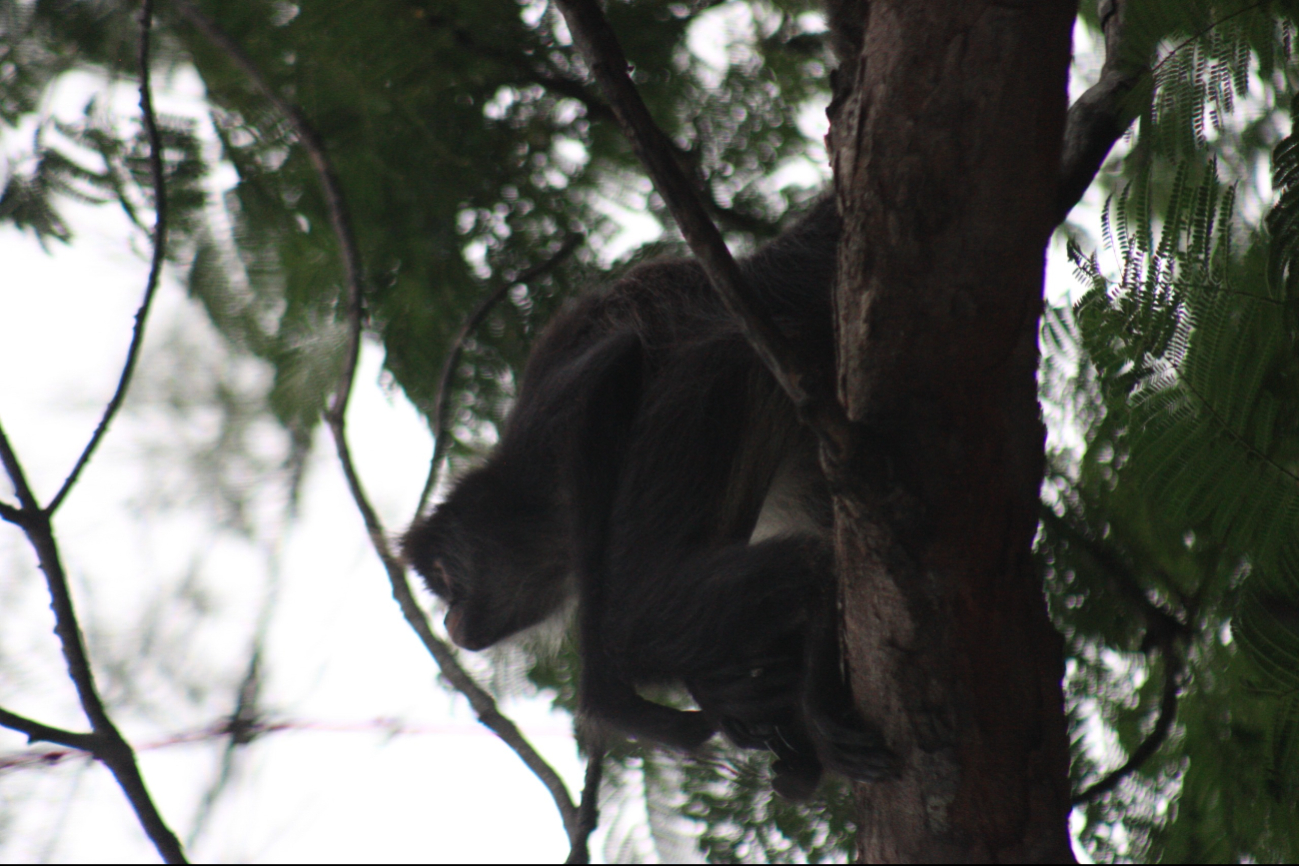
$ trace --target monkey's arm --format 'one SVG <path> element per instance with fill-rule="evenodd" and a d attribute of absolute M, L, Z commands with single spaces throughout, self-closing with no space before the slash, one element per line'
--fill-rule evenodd
<path fill-rule="evenodd" d="M 613 335 L 593 352 L 600 360 L 591 367 L 603 371 L 586 394 L 585 404 L 579 408 L 578 434 L 574 439 L 570 465 L 577 572 L 580 589 L 580 626 L 583 666 L 580 691 L 583 711 L 634 736 L 685 750 L 695 749 L 716 732 L 702 712 L 680 711 L 645 700 L 637 694 L 632 683 L 620 674 L 605 642 L 603 623 L 606 614 L 610 519 L 617 488 L 621 478 L 642 393 L 645 355 L 640 339 L 632 332 Z"/>

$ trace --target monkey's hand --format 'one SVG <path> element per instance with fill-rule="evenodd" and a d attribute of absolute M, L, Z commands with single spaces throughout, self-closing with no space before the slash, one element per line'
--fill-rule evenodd
<path fill-rule="evenodd" d="M 881 731 L 864 719 L 851 707 L 840 707 L 828 713 L 824 707 L 808 712 L 808 724 L 819 756 L 828 769 L 856 781 L 877 781 L 894 775 L 896 771 L 896 756 L 887 746 Z"/>

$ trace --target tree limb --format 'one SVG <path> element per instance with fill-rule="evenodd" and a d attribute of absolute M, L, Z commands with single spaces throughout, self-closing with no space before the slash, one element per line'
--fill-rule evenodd
<path fill-rule="evenodd" d="M 488 313 L 513 287 L 526 284 L 553 269 L 576 250 L 584 238 L 579 234 L 571 234 L 554 254 L 545 261 L 504 282 L 485 296 L 464 320 L 455 335 L 441 371 L 431 426 L 434 437 L 434 449 L 427 478 L 416 507 L 416 516 L 422 513 L 440 475 L 440 468 L 449 446 L 446 436 L 453 378 L 468 337 L 476 330 Z"/>
<path fill-rule="evenodd" d="M 1184 665 L 1174 646 L 1171 636 L 1163 647 L 1163 653 L 1165 680 L 1159 715 L 1151 732 L 1133 752 L 1124 764 L 1074 796 L 1071 801 L 1075 806 L 1088 802 L 1116 787 L 1123 779 L 1137 770 L 1154 754 L 1167 738 L 1176 716 L 1181 675 Z"/>
<path fill-rule="evenodd" d="M 1151 601 L 1142 588 L 1136 576 L 1124 561 L 1112 551 L 1077 529 L 1067 520 L 1054 512 L 1048 505 L 1042 504 L 1040 510 L 1042 522 L 1067 541 L 1083 550 L 1111 579 L 1112 583 L 1121 595 L 1138 606 L 1143 617 L 1146 621 L 1148 633 L 1157 634 L 1161 644 L 1165 635 L 1183 637 L 1190 633 L 1190 627 L 1174 614 Z"/>
<path fill-rule="evenodd" d="M 0 725 L 27 735 L 29 742 L 50 742 L 93 753 L 98 740 L 94 734 L 78 733 L 46 725 L 0 708 Z"/>
<path fill-rule="evenodd" d="M 241 47 L 213 21 L 183 0 L 173 3 L 180 15 L 229 57 L 288 121 L 315 168 L 322 189 L 331 227 L 342 252 L 347 296 L 345 307 L 350 336 L 343 371 L 325 414 L 351 495 L 361 515 L 372 545 L 389 578 L 393 595 L 406 619 L 434 659 L 447 681 L 467 698 L 481 721 L 512 749 L 549 790 L 571 840 L 576 830 L 576 809 L 562 780 L 523 736 L 513 722 L 501 713 L 492 697 L 476 683 L 459 664 L 452 649 L 434 635 L 425 614 L 413 598 L 402 562 L 393 554 L 385 532 L 360 482 L 346 437 L 345 416 L 359 356 L 365 313 L 360 261 L 345 200 L 321 138 L 297 107 L 279 96 Z"/>
<path fill-rule="evenodd" d="M 23 526 L 23 512 L 19 509 L 4 503 L 0 502 L 0 518 L 8 522 L 13 523 L 19 526 Z"/>
<path fill-rule="evenodd" d="M 153 236 L 153 256 L 144 300 L 137 313 L 133 339 L 118 387 L 89 442 L 62 487 L 48 507 L 41 509 L 12 446 L 0 426 L 0 461 L 15 488 L 21 507 L 17 515 L 6 505 L 5 519 L 16 518 L 35 551 L 45 579 L 55 618 L 55 632 L 61 645 L 67 669 L 94 734 L 74 734 L 27 720 L 9 712 L 0 716 L 0 724 L 24 731 L 35 738 L 49 739 L 89 751 L 110 770 L 130 803 L 143 830 L 167 863 L 185 863 L 184 851 L 153 802 L 137 766 L 134 751 L 112 722 L 98 693 L 50 519 L 76 481 L 120 406 L 137 360 L 147 315 L 156 291 L 165 251 L 167 214 L 161 144 L 152 104 L 149 58 L 153 0 L 144 0 L 140 16 L 140 35 L 138 57 L 140 73 L 140 105 L 150 151 L 150 164 L 155 196 L 156 221 Z"/>
<path fill-rule="evenodd" d="M 1057 207 L 1057 221 L 1063 221 L 1085 193 L 1115 142 L 1127 129 L 1135 115 L 1128 98 L 1135 87 L 1150 71 L 1148 66 L 1134 63 L 1124 55 L 1124 32 L 1126 0 L 1101 0 L 1099 14 L 1106 47 L 1105 59 L 1098 82 L 1078 98 L 1068 111 L 1061 158 Z"/>
<path fill-rule="evenodd" d="M 1113 584 L 1124 597 L 1137 604 L 1147 625 L 1146 638 L 1143 642 L 1143 650 L 1159 648 L 1165 664 L 1165 681 L 1159 716 L 1150 734 L 1132 753 L 1124 764 L 1084 790 L 1074 795 L 1071 801 L 1074 806 L 1088 802 L 1116 787 L 1122 779 L 1139 769 L 1157 750 L 1167 737 L 1176 716 L 1178 693 L 1184 664 L 1176 643 L 1190 633 L 1190 628 L 1174 615 L 1153 602 L 1145 594 L 1135 576 L 1121 558 L 1077 529 L 1044 503 L 1041 509 L 1043 523 L 1068 542 L 1079 547 L 1110 577 Z"/>
<path fill-rule="evenodd" d="M 142 14 L 139 62 L 140 74 L 140 106 L 143 125 L 149 145 L 149 163 L 155 201 L 152 259 L 144 296 L 136 312 L 132 338 L 117 387 L 89 441 L 60 488 L 45 510 L 50 516 L 60 507 L 105 435 L 112 420 L 120 409 L 131 381 L 143 342 L 148 315 L 160 280 L 161 269 L 166 256 L 168 206 L 164 181 L 163 149 L 153 108 L 149 80 L 149 35 L 152 13 L 152 0 L 146 0 Z"/>
<path fill-rule="evenodd" d="M 691 249 L 751 345 L 809 424 L 839 452 L 846 440 L 846 421 L 827 380 L 820 378 L 817 371 L 801 369 L 792 347 L 754 300 L 739 269 L 701 203 L 693 184 L 679 166 L 672 144 L 656 124 L 627 73 L 628 64 L 617 39 L 595 0 L 557 0 L 575 41 L 610 104 L 621 127 L 667 205 Z"/>
<path fill-rule="evenodd" d="M 583 789 L 576 824 L 577 836 L 570 835 L 571 847 L 570 853 L 565 862 L 569 864 L 585 864 L 591 862 L 588 847 L 589 836 L 598 825 L 599 815 L 599 797 L 606 751 L 603 741 L 598 739 L 587 747 L 587 762 Z"/>

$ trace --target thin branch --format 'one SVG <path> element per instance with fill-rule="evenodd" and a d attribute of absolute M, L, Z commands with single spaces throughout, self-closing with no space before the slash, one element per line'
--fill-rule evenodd
<path fill-rule="evenodd" d="M 525 285 L 552 270 L 576 250 L 584 238 L 579 234 L 571 234 L 554 254 L 545 261 L 526 270 L 516 277 L 506 281 L 483 298 L 461 325 L 454 337 L 441 371 L 434 413 L 431 424 L 434 437 L 434 449 L 427 478 L 416 508 L 416 516 L 422 513 L 440 476 L 441 466 L 449 445 L 447 431 L 452 381 L 467 339 L 478 327 L 491 309 L 515 286 Z"/>
<path fill-rule="evenodd" d="M 1076 806 L 1090 801 L 1116 787 L 1123 779 L 1137 770 L 1154 754 L 1167 738 L 1175 719 L 1183 664 L 1173 645 L 1171 635 L 1163 646 L 1162 652 L 1165 668 L 1164 688 L 1159 715 L 1151 732 L 1133 752 L 1124 764 L 1073 797 L 1071 803 Z"/>
<path fill-rule="evenodd" d="M 1101 0 L 1098 11 L 1106 45 L 1106 56 L 1098 82 L 1075 101 L 1068 111 L 1062 152 L 1057 201 L 1057 219 L 1063 221 L 1088 188 L 1116 140 L 1124 133 L 1138 112 L 1129 101 L 1129 96 L 1145 76 L 1155 77 L 1166 62 L 1185 48 L 1225 22 L 1264 6 L 1265 0 L 1245 6 L 1214 21 L 1178 44 L 1152 68 L 1146 62 L 1134 63 L 1124 48 L 1126 6 L 1131 0 Z"/>
<path fill-rule="evenodd" d="M 22 508 L 17 521 L 37 554 L 55 617 L 55 630 L 80 704 L 95 733 L 81 736 L 40 725 L 39 732 L 48 735 L 62 734 L 76 739 L 76 748 L 86 748 L 111 771 L 135 812 L 140 825 L 167 863 L 185 863 L 183 850 L 156 807 L 139 772 L 134 752 L 109 717 L 97 690 L 51 523 L 52 515 L 72 487 L 120 405 L 135 365 L 143 335 L 145 320 L 156 289 L 165 250 L 166 228 L 166 202 L 163 184 L 162 148 L 153 110 L 149 70 L 152 0 L 144 0 L 140 20 L 139 64 L 140 74 L 140 105 L 150 148 L 150 162 L 156 202 L 153 258 L 145 298 L 136 316 L 135 332 L 119 385 L 91 440 L 57 495 L 44 510 L 38 504 L 15 452 L 4 431 L 0 427 L 0 459 L 14 487 Z M 30 721 L 8 712 L 3 723 L 25 724 L 30 737 L 37 730 Z"/>
<path fill-rule="evenodd" d="M 152 259 L 144 296 L 136 312 L 132 338 L 115 392 L 107 405 L 95 430 L 73 468 L 46 509 L 50 515 L 56 512 L 76 482 L 106 433 L 111 422 L 121 407 L 133 376 L 144 338 L 147 319 L 157 290 L 166 253 L 168 207 L 164 179 L 163 148 L 152 103 L 151 86 L 149 80 L 149 38 L 152 14 L 152 0 L 146 0 L 142 13 L 140 49 L 138 60 L 140 71 L 140 106 L 143 125 L 149 145 L 149 161 L 155 204 Z"/>
<path fill-rule="evenodd" d="M 514 723 L 500 712 L 494 699 L 476 683 L 460 665 L 452 649 L 433 634 L 426 616 L 413 597 L 404 567 L 391 550 L 385 533 L 362 487 L 353 463 L 341 418 L 332 416 L 327 419 L 351 494 L 362 516 L 372 544 L 388 575 L 394 597 L 408 623 L 434 658 L 446 680 L 467 698 L 481 722 L 509 746 L 549 790 L 571 839 L 576 831 L 577 811 L 562 780 L 529 743 Z"/>
<path fill-rule="evenodd" d="M 1080 548 L 1110 577 L 1113 584 L 1120 594 L 1138 606 L 1147 624 L 1148 630 L 1162 636 L 1167 634 L 1183 637 L 1190 633 L 1190 628 L 1173 613 L 1152 602 L 1146 594 L 1137 577 L 1123 560 L 1116 553 L 1079 530 L 1067 520 L 1054 512 L 1051 507 L 1043 503 L 1040 508 L 1040 516 L 1043 523 L 1071 544 Z"/>
<path fill-rule="evenodd" d="M 1139 769 L 1157 750 L 1167 737 L 1176 715 L 1180 679 L 1184 664 L 1178 652 L 1177 643 L 1190 633 L 1190 629 L 1178 618 L 1150 600 L 1142 589 L 1136 577 L 1120 557 L 1077 529 L 1044 503 L 1041 508 L 1042 520 L 1053 532 L 1084 551 L 1111 579 L 1121 594 L 1138 605 L 1147 625 L 1147 635 L 1142 648 L 1159 648 L 1165 664 L 1165 681 L 1159 716 L 1151 732 L 1123 765 L 1073 797 L 1072 804 L 1078 805 L 1089 801 L 1113 789 L 1124 778 Z"/>
<path fill-rule="evenodd" d="M 576 824 L 577 836 L 570 835 L 571 849 L 568 857 L 565 862 L 569 864 L 585 864 L 590 862 L 588 842 L 591 834 L 598 825 L 599 815 L 599 798 L 606 752 L 603 742 L 598 740 L 587 748 L 588 756 L 583 789 Z"/>
<path fill-rule="evenodd" d="M 12 446 L 5 433 L 2 425 L 0 425 L 0 463 L 4 468 L 19 499 L 21 507 L 14 522 L 26 527 L 29 517 L 33 513 L 40 513 L 41 509 L 28 483 L 23 469 Z"/>
<path fill-rule="evenodd" d="M 339 245 L 343 266 L 347 300 L 347 320 L 359 317 L 364 321 L 364 294 L 362 290 L 360 258 L 344 197 L 323 141 L 296 105 L 281 97 L 240 45 L 213 21 L 186 0 L 174 0 L 172 5 L 182 18 L 225 54 L 230 61 L 241 70 L 268 101 L 286 118 L 311 162 L 319 180 L 332 231 Z M 329 411 L 332 415 L 344 412 L 359 354 L 360 332 L 355 331 L 345 357 L 345 367 Z"/>
<path fill-rule="evenodd" d="M 359 257 L 344 197 L 320 137 L 299 110 L 276 93 L 241 47 L 212 21 L 184 0 L 176 0 L 175 7 L 181 16 L 227 55 L 289 122 L 312 162 L 322 187 L 330 222 L 343 256 L 349 341 L 343 372 L 325 415 L 350 492 L 361 514 L 373 547 L 388 574 L 393 594 L 404 615 L 453 687 L 466 696 L 481 722 L 512 748 L 550 791 L 571 839 L 575 831 L 577 811 L 561 779 L 524 737 L 511 720 L 501 714 L 493 698 L 479 686 L 459 664 L 452 649 L 434 635 L 426 617 L 411 593 L 404 567 L 391 549 L 385 532 L 359 480 L 346 438 L 345 417 L 359 354 L 365 312 Z"/>
<path fill-rule="evenodd" d="M 94 734 L 78 733 L 46 725 L 0 708 L 0 725 L 27 735 L 29 742 L 50 742 L 93 753 L 98 739 Z"/>
<path fill-rule="evenodd" d="M 677 161 L 672 144 L 656 124 L 627 73 L 628 64 L 615 35 L 595 0 L 556 0 L 575 41 L 638 156 L 675 219 L 687 243 L 756 352 L 797 407 L 802 417 L 839 452 L 846 437 L 846 420 L 829 384 L 816 370 L 803 370 L 792 347 L 755 301 L 737 265 L 701 203 L 694 186 Z"/>
<path fill-rule="evenodd" d="M 1106 46 L 1105 59 L 1098 82 L 1078 98 L 1068 111 L 1062 151 L 1057 198 L 1057 219 L 1062 222 L 1087 190 L 1115 142 L 1126 130 L 1135 116 L 1128 98 L 1142 78 L 1150 73 L 1148 66 L 1132 64 L 1124 55 L 1124 25 L 1127 0 L 1102 0 L 1098 11 Z"/>

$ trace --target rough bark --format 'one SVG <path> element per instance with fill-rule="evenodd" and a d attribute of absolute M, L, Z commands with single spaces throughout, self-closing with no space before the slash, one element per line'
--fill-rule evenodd
<path fill-rule="evenodd" d="M 1070 862 L 1068 745 L 1061 687 L 1063 647 L 1047 616 L 1040 578 L 1031 558 L 1043 464 L 1044 432 L 1036 398 L 1037 340 L 1046 245 L 1055 222 L 1074 3 L 1065 1 L 839 0 L 830 10 L 847 57 L 838 75 L 830 144 L 844 226 L 837 293 L 839 396 L 852 424 L 849 454 L 825 467 L 836 488 L 836 549 L 844 603 L 846 651 L 855 694 L 864 714 L 879 724 L 898 757 L 896 777 L 858 786 L 861 858 L 866 862 Z"/>

